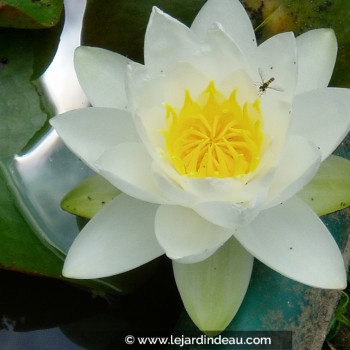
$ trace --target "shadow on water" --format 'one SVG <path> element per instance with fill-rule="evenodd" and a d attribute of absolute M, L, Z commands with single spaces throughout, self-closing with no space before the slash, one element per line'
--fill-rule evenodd
<path fill-rule="evenodd" d="M 39 277 L 29 276 L 10 271 L 0 271 L 1 284 L 0 293 L 0 308 L 1 324 L 0 339 L 1 349 L 7 350 L 76 349 L 115 349 L 130 348 L 124 341 L 125 336 L 129 334 L 138 335 L 170 335 L 176 323 L 182 308 L 182 304 L 172 277 L 170 262 L 164 259 L 152 277 L 137 291 L 131 295 L 102 297 L 93 295 L 85 290 L 72 287 L 68 282 Z"/>

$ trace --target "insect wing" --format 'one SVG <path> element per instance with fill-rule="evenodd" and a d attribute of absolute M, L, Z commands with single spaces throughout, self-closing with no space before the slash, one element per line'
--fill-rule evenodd
<path fill-rule="evenodd" d="M 259 90 L 259 94 L 264 94 L 268 88 L 269 89 L 274 90 L 280 92 L 284 92 L 283 88 L 275 84 L 275 80 L 277 80 L 273 77 L 266 79 L 265 75 L 261 67 L 258 67 L 258 72 L 260 76 L 261 80 L 261 84 L 257 84 Z"/>
<path fill-rule="evenodd" d="M 263 70 L 262 71 L 261 67 L 258 67 L 258 72 L 261 80 L 261 84 L 264 84 L 265 80 L 266 80 L 265 77 Z"/>
<path fill-rule="evenodd" d="M 284 90 L 279 86 L 274 84 L 274 83 L 270 83 L 272 84 L 270 85 L 266 88 L 270 89 L 280 92 L 284 92 Z"/>

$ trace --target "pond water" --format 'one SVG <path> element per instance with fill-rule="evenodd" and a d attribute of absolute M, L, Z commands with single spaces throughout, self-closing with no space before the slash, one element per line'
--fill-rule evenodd
<path fill-rule="evenodd" d="M 0 347 L 5 350 L 78 349 L 117 349 L 125 347 L 123 339 L 129 330 L 148 329 L 169 333 L 174 326 L 182 306 L 173 280 L 163 276 L 172 276 L 171 267 L 168 261 L 155 271 L 150 280 L 136 292 L 129 296 L 117 297 L 95 296 L 86 290 L 77 288 L 64 281 L 26 275 L 17 272 L 0 270 L 1 287 L 0 292 Z M 59 251 L 65 253 L 78 232 L 78 227 L 74 217 L 60 209 L 59 203 L 64 194 L 92 172 L 68 151 L 54 131 L 49 129 L 31 147 L 11 159 L 4 161 L 3 168 L 8 179 L 8 184 L 16 195 L 17 203 L 26 219 L 40 236 Z M 78 83 L 74 70 L 73 61 L 74 49 L 79 45 L 82 20 L 85 7 L 85 1 L 66 0 L 65 5 L 65 22 L 59 46 L 54 59 L 40 81 L 47 96 L 51 101 L 57 114 L 76 108 L 88 106 L 88 102 Z"/>
<path fill-rule="evenodd" d="M 127 296 L 101 297 L 92 295 L 86 291 L 72 286 L 65 282 L 46 278 L 29 276 L 10 271 L 0 271 L 1 286 L 0 291 L 0 348 L 6 350 L 22 350 L 63 349 L 67 350 L 84 349 L 115 349 L 130 348 L 124 341 L 125 336 L 137 332 L 158 335 L 170 335 L 182 309 L 182 304 L 173 281 L 169 277 L 171 273 L 171 266 L 165 259 L 149 280 L 133 294 Z"/>

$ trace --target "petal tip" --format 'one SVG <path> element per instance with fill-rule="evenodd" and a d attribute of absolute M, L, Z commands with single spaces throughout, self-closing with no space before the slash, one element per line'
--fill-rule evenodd
<path fill-rule="evenodd" d="M 54 117 L 50 119 L 49 122 L 52 127 L 55 127 L 56 121 L 56 117 Z"/>
<path fill-rule="evenodd" d="M 153 6 L 152 9 L 152 14 L 150 15 L 163 15 L 164 13 L 163 11 L 156 6 Z"/>
<path fill-rule="evenodd" d="M 93 279 L 107 277 L 113 275 L 106 266 L 104 269 L 99 265 L 96 265 L 96 270 L 93 266 L 86 264 L 76 263 L 68 258 L 65 262 L 62 271 L 62 276 L 67 278 L 74 279 Z"/>
<path fill-rule="evenodd" d="M 77 274 L 74 268 L 72 268 L 65 263 L 62 272 L 62 276 L 66 278 L 72 278 L 77 279 L 82 278 L 78 272 Z"/>
<path fill-rule="evenodd" d="M 337 39 L 336 34 L 334 30 L 335 29 L 329 28 L 323 28 L 319 29 L 316 29 L 324 39 L 328 40 L 328 42 L 335 46 L 337 46 Z"/>
<path fill-rule="evenodd" d="M 318 288 L 334 290 L 342 290 L 346 288 L 347 286 L 347 275 L 344 267 L 343 269 L 342 269 L 338 271 L 334 271 L 327 277 L 327 275 L 323 281 L 319 280 L 317 284 L 317 282 L 315 282 L 314 287 Z"/>
<path fill-rule="evenodd" d="M 81 45 L 81 46 L 76 47 L 74 51 L 74 60 L 79 59 L 83 57 L 88 53 L 94 50 L 102 50 L 102 49 L 95 47 L 93 47 Z"/>
<path fill-rule="evenodd" d="M 346 288 L 348 283 L 347 282 L 347 276 L 345 270 L 344 271 L 342 275 L 342 276 L 337 283 L 334 283 L 335 287 L 334 289 L 338 289 L 342 290 Z"/>

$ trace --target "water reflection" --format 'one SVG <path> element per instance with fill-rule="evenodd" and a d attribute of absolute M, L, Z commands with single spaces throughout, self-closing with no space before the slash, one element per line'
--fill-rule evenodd
<path fill-rule="evenodd" d="M 65 0 L 65 24 L 61 36 L 61 40 L 55 57 L 50 66 L 44 74 L 42 79 L 46 92 L 53 102 L 57 113 L 62 113 L 69 110 L 82 107 L 87 105 L 88 101 L 79 84 L 75 74 L 73 62 L 73 56 L 75 48 L 79 46 L 80 42 L 80 36 L 83 16 L 86 4 L 86 0 Z"/>
<path fill-rule="evenodd" d="M 63 196 L 82 180 L 85 177 L 92 172 L 64 146 L 55 131 L 49 131 L 39 143 L 25 154 L 17 156 L 4 167 L 4 171 L 7 175 L 8 184 L 16 195 L 18 205 L 28 221 L 34 229 L 36 233 L 53 246 L 65 254 L 78 232 L 78 228 L 74 217 L 60 209 L 60 202 Z"/>
<path fill-rule="evenodd" d="M 103 299 L 94 297 L 86 291 L 68 286 L 61 281 L 31 277 L 7 271 L 0 271 L 0 349 L 22 350 L 61 349 L 69 350 L 82 349 L 112 349 L 131 348 L 124 343 L 125 332 L 139 330 L 150 330 L 170 334 L 179 315 L 182 305 L 172 275 L 171 263 L 167 261 L 147 283 L 133 295 Z M 16 199 L 22 213 L 40 237 L 63 253 L 67 252 L 72 241 L 79 231 L 74 217 L 60 209 L 60 202 L 63 196 L 92 172 L 65 147 L 53 130 L 47 130 L 47 133 L 30 148 L 12 158 L 0 162 L 0 166 L 6 177 L 7 183 Z M 55 59 L 43 77 L 44 90 L 51 99 L 58 113 L 89 105 L 77 82 L 72 64 L 74 48 L 79 45 L 80 28 L 85 2 L 81 0 L 66 0 L 66 21 L 59 48 Z"/>
<path fill-rule="evenodd" d="M 39 236 L 61 252 L 65 254 L 78 232 L 74 217 L 60 210 L 60 202 L 63 196 L 83 179 L 91 173 L 61 142 L 55 131 L 49 130 L 46 135 L 31 148 L 2 164 L 2 168 L 7 177 L 8 183 L 16 197 L 18 205 L 28 221 Z M 82 21 L 86 1 L 65 0 L 65 22 L 59 46 L 54 59 L 42 78 L 41 83 L 47 96 L 51 100 L 55 110 L 59 113 L 72 109 L 88 106 L 88 101 L 79 84 L 74 70 L 73 57 L 75 48 L 79 46 Z"/>

